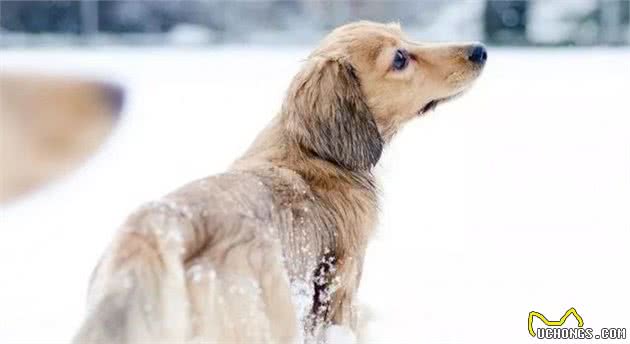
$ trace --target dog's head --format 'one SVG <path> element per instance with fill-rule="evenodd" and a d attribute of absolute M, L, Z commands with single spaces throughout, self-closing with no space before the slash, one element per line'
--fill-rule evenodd
<path fill-rule="evenodd" d="M 358 22 L 339 27 L 329 34 L 309 57 L 304 66 L 292 82 L 283 109 L 288 116 L 287 130 L 305 152 L 352 170 L 365 170 L 374 166 L 379 159 L 384 145 L 407 121 L 434 108 L 440 103 L 449 100 L 465 91 L 481 73 L 487 57 L 486 49 L 481 44 L 429 44 L 413 42 L 405 37 L 398 24 L 381 24 L 369 22 Z"/>
<path fill-rule="evenodd" d="M 20 74 L 0 74 L 0 202 L 16 197 L 44 184 L 76 167 L 96 150 L 113 128 L 122 108 L 124 95 L 122 88 L 112 84 L 76 79 L 70 77 Z"/>

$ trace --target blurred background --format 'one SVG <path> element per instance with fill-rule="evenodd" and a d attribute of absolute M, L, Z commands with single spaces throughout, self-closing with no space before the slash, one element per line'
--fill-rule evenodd
<path fill-rule="evenodd" d="M 194 179 L 225 171 L 277 112 L 289 82 L 318 41 L 334 27 L 355 20 L 398 21 L 411 39 L 419 41 L 481 40 L 489 46 L 489 58 L 482 76 L 466 95 L 409 124 L 387 148 L 376 171 L 382 185 L 382 211 L 378 230 L 368 250 L 360 293 L 363 338 L 369 343 L 532 343 L 525 320 L 532 309 L 554 320 L 574 306 L 588 327 L 629 327 L 630 253 L 630 114 L 627 107 L 630 76 L 630 0 L 446 1 L 384 1 L 374 0 L 304 1 L 12 1 L 0 0 L 0 343 L 68 343 L 83 316 L 89 275 L 122 221 L 140 204 L 153 200 Z"/>
<path fill-rule="evenodd" d="M 552 45 L 556 46 L 577 45 L 627 45 L 630 41 L 630 3 L 626 0 L 454 0 L 450 1 L 430 0 L 391 0 L 387 1 L 369 0 L 324 1 L 302 0 L 267 0 L 233 1 L 217 0 L 195 1 L 187 0 L 177 1 L 95 0 L 73 1 L 4 1 L 0 2 L 0 26 L 3 37 L 1 44 L 6 46 L 130 44 L 202 45 L 239 43 L 294 44 L 311 44 L 332 28 L 357 18 L 381 21 L 402 21 L 410 33 L 438 40 L 483 40 L 494 45 L 529 46 Z"/>

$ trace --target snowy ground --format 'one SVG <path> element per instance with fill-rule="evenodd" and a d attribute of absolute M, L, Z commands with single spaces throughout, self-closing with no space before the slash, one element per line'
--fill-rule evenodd
<path fill-rule="evenodd" d="M 464 97 L 411 124 L 387 150 L 379 171 L 384 189 L 382 222 L 368 254 L 360 296 L 371 317 L 366 332 L 371 342 L 446 343 L 536 343 L 527 332 L 527 315 L 533 309 L 557 321 L 569 307 L 575 307 L 588 327 L 630 327 L 630 112 L 629 108 L 630 50 L 491 50 L 488 68 L 476 88 Z M 279 107 L 283 91 L 308 50 L 231 47 L 214 50 L 106 49 L 77 52 L 67 50 L 1 51 L 0 64 L 3 70 L 40 70 L 99 76 L 120 81 L 128 90 L 128 105 L 118 128 L 101 150 L 77 171 L 36 194 L 1 209 L 0 242 L 0 343 L 59 343 L 68 341 L 82 316 L 89 273 L 118 225 L 138 204 L 157 197 L 194 178 L 220 172 L 241 153 Z"/>

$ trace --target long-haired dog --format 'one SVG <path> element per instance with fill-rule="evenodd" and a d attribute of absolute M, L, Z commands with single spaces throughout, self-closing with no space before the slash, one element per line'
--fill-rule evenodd
<path fill-rule="evenodd" d="M 194 342 L 231 343 L 283 343 L 324 341 L 327 327 L 337 325 L 352 331 L 357 325 L 355 298 L 360 281 L 366 246 L 376 224 L 378 209 L 377 189 L 372 171 L 384 147 L 405 123 L 466 90 L 482 71 L 486 58 L 485 48 L 477 44 L 420 44 L 406 39 L 398 25 L 360 22 L 340 27 L 329 34 L 309 57 L 290 85 L 281 111 L 246 152 L 226 173 L 193 182 L 155 202 L 146 204 L 130 216 L 98 265 L 91 282 L 88 315 L 75 339 L 75 343 L 171 343 Z"/>

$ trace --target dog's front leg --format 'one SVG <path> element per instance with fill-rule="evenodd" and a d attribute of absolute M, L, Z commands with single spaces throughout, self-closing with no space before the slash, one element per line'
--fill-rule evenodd
<path fill-rule="evenodd" d="M 357 317 L 355 303 L 355 292 L 352 290 L 343 288 L 336 291 L 333 298 L 333 303 L 331 306 L 331 317 L 326 328 L 324 333 L 325 343 L 330 344 L 353 344 L 357 342 L 356 334 L 357 328 Z"/>
<path fill-rule="evenodd" d="M 326 343 L 356 343 L 356 337 L 358 321 L 358 317 L 356 303 L 356 296 L 361 276 L 362 266 L 363 261 L 362 257 L 350 257 L 338 260 L 335 271 L 331 280 L 330 288 L 333 292 L 328 309 L 328 327 L 325 333 Z"/>

